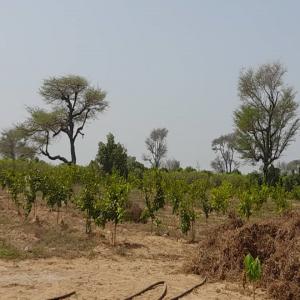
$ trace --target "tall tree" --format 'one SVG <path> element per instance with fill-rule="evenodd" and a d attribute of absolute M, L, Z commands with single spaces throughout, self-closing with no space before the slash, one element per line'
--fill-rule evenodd
<path fill-rule="evenodd" d="M 217 138 L 212 141 L 212 148 L 219 156 L 212 163 L 212 167 L 216 167 L 219 170 L 223 169 L 223 172 L 230 173 L 236 168 L 238 167 L 238 163 L 235 159 L 234 156 L 236 151 L 235 150 L 235 135 L 236 134 L 232 133 L 231 134 L 223 135 Z"/>
<path fill-rule="evenodd" d="M 240 98 L 242 102 L 241 107 L 234 112 L 234 120 L 237 137 L 237 148 L 243 158 L 254 163 L 262 162 L 263 166 L 264 179 L 268 182 L 268 171 L 273 162 L 279 158 L 282 153 L 293 140 L 299 127 L 299 119 L 297 116 L 297 111 L 298 105 L 295 101 L 295 93 L 293 88 L 285 85 L 283 79 L 286 72 L 285 68 L 279 63 L 261 65 L 257 70 L 251 68 L 242 72 L 239 79 L 239 83 L 238 87 Z"/>
<path fill-rule="evenodd" d="M 104 101 L 106 94 L 101 89 L 92 87 L 84 77 L 73 75 L 54 77 L 44 80 L 42 87 L 40 89 L 40 94 L 43 98 L 44 102 L 51 107 L 49 111 L 39 108 L 29 108 L 30 118 L 25 124 L 28 132 L 39 145 L 40 153 L 52 160 L 59 160 L 65 163 L 69 163 L 76 164 L 76 157 L 75 144 L 76 140 L 79 135 L 84 136 L 83 130 L 88 120 L 93 119 L 108 106 L 108 102 Z M 49 146 L 59 135 L 65 135 L 69 141 L 70 147 L 70 160 L 60 155 L 52 155 L 49 151 Z"/>
<path fill-rule="evenodd" d="M 168 132 L 169 131 L 165 128 L 158 128 L 152 130 L 149 137 L 145 140 L 146 147 L 149 153 L 148 154 L 144 154 L 143 157 L 144 161 L 148 161 L 151 165 L 154 168 L 158 168 L 161 166 L 162 160 L 166 155 L 167 153 L 167 146 L 166 139 Z"/>
<path fill-rule="evenodd" d="M 13 160 L 22 158 L 29 159 L 33 159 L 37 153 L 37 149 L 30 142 L 27 138 L 25 133 L 23 129 L 18 127 L 14 127 L 14 128 L 3 130 L 0 139 L 0 155 L 5 158 L 13 159 Z"/>
<path fill-rule="evenodd" d="M 114 134 L 110 133 L 107 136 L 107 143 L 100 142 L 98 148 L 98 152 L 96 157 L 96 161 L 101 168 L 102 168 L 105 173 L 112 174 L 114 170 L 122 176 L 127 177 L 128 173 L 128 166 L 127 161 L 128 157 L 126 148 L 121 144 L 115 142 Z"/>

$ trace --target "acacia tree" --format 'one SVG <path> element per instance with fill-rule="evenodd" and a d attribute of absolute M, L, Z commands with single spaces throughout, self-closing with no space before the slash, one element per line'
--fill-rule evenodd
<path fill-rule="evenodd" d="M 161 166 L 162 160 L 166 155 L 167 153 L 167 146 L 166 139 L 168 132 L 169 131 L 165 128 L 158 128 L 152 130 L 149 137 L 147 138 L 145 142 L 147 150 L 148 150 L 149 154 L 143 155 L 143 157 L 144 161 L 148 161 L 151 165 L 154 168 L 158 168 Z"/>
<path fill-rule="evenodd" d="M 26 137 L 26 135 L 22 129 L 23 128 L 15 127 L 14 128 L 3 130 L 0 139 L 0 155 L 5 158 L 8 158 L 13 160 L 21 158 L 26 158 L 31 159 L 35 157 L 37 150 L 29 141 Z"/>
<path fill-rule="evenodd" d="M 263 167 L 264 179 L 268 183 L 268 171 L 273 162 L 278 159 L 286 148 L 293 140 L 296 133 L 299 128 L 299 118 L 297 118 L 297 111 L 298 105 L 295 101 L 295 93 L 292 87 L 286 86 L 282 80 L 287 70 L 279 63 L 261 65 L 257 70 L 251 68 L 241 73 L 238 88 L 240 97 L 242 104 L 239 109 L 234 112 L 234 120 L 237 138 L 236 143 L 237 149 L 243 158 L 254 163 L 263 162 Z"/>
<path fill-rule="evenodd" d="M 99 113 L 107 107 L 108 103 L 104 101 L 106 94 L 101 89 L 92 87 L 84 77 L 73 75 L 54 77 L 44 80 L 42 87 L 40 89 L 40 94 L 43 98 L 44 102 L 51 107 L 49 111 L 39 108 L 29 108 L 30 117 L 24 125 L 28 133 L 38 145 L 41 154 L 52 160 L 59 160 L 65 163 L 69 163 L 76 164 L 76 157 L 75 144 L 76 140 L 79 135 L 84 136 L 83 130 L 86 124 L 89 119 L 95 119 Z M 52 141 L 61 135 L 66 135 L 70 145 L 70 160 L 60 155 L 52 155 L 49 151 L 49 146 Z"/>
<path fill-rule="evenodd" d="M 235 133 L 230 133 L 232 134 L 222 135 L 212 141 L 212 150 L 219 154 L 216 159 L 211 163 L 212 167 L 216 169 L 218 171 L 222 171 L 227 173 L 231 173 L 234 169 L 238 167 L 238 163 L 235 159 L 234 156 L 236 151 L 235 150 Z"/>

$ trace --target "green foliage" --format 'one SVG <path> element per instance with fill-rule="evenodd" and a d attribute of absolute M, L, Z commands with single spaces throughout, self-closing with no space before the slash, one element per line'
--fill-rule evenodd
<path fill-rule="evenodd" d="M 191 196 L 194 201 L 197 205 L 198 206 L 200 206 L 202 210 L 205 215 L 206 219 L 209 217 L 209 213 L 212 211 L 212 207 L 210 202 L 209 199 L 209 192 L 210 184 L 208 176 L 206 179 L 199 179 L 194 181 L 191 185 L 190 190 Z"/>
<path fill-rule="evenodd" d="M 73 75 L 58 77 L 52 77 L 44 81 L 40 89 L 40 94 L 46 104 L 50 106 L 50 110 L 38 108 L 28 108 L 28 112 L 30 113 L 30 117 L 22 126 L 25 130 L 27 134 L 38 148 L 41 154 L 52 160 L 59 160 L 65 163 L 69 163 L 76 164 L 76 159 L 75 142 L 79 135 L 84 136 L 83 131 L 87 121 L 91 119 L 95 119 L 97 115 L 105 109 L 108 104 L 104 101 L 106 94 L 101 89 L 92 87 L 84 77 Z M 71 160 L 59 155 L 51 155 L 49 151 L 49 145 L 58 137 L 63 135 L 68 139 L 70 146 L 70 152 Z"/>
<path fill-rule="evenodd" d="M 282 213 L 287 210 L 291 207 L 291 204 L 289 200 L 291 199 L 291 193 L 285 191 L 283 187 L 279 185 L 276 186 L 271 188 L 271 197 L 274 202 L 276 206 L 277 211 L 280 213 Z"/>
<path fill-rule="evenodd" d="M 222 212 L 224 214 L 226 213 L 229 206 L 229 201 L 232 196 L 233 193 L 231 184 L 225 181 L 220 185 L 221 186 L 212 189 L 211 192 L 211 204 L 213 209 L 218 212 Z"/>
<path fill-rule="evenodd" d="M 116 242 L 116 234 L 117 224 L 121 222 L 124 218 L 128 199 L 128 196 L 130 188 L 129 184 L 125 180 L 125 179 L 115 174 L 108 178 L 105 186 L 105 190 L 102 198 L 98 201 L 96 206 L 98 213 L 95 219 L 96 224 L 103 226 L 109 221 L 114 222 L 113 246 Z"/>
<path fill-rule="evenodd" d="M 240 193 L 239 197 L 240 201 L 238 211 L 239 209 L 240 214 L 248 219 L 252 215 L 253 203 L 253 195 L 248 191 L 244 191 Z"/>
<path fill-rule="evenodd" d="M 111 175 L 114 171 L 115 172 L 122 176 L 127 177 L 128 175 L 128 168 L 127 161 L 128 157 L 127 155 L 127 151 L 124 146 L 119 143 L 116 143 L 113 134 L 109 133 L 107 136 L 107 143 L 100 142 L 98 148 L 98 152 L 95 160 L 103 170 L 106 173 Z"/>
<path fill-rule="evenodd" d="M 258 257 L 257 257 L 254 259 L 251 254 L 247 254 L 244 259 L 244 266 L 247 277 L 251 282 L 257 281 L 261 279 L 262 275 L 262 268 L 261 263 Z"/>
<path fill-rule="evenodd" d="M 256 289 L 255 282 L 256 282 L 260 280 L 262 276 L 262 268 L 261 263 L 258 257 L 257 257 L 254 259 L 250 253 L 246 255 L 244 259 L 244 267 L 246 278 L 252 283 L 253 287 L 253 299 L 255 299 L 255 287 Z"/>
<path fill-rule="evenodd" d="M 158 210 L 164 207 L 165 201 L 165 192 L 166 188 L 165 181 L 161 170 L 156 169 L 152 169 L 144 172 L 144 176 L 139 182 L 139 187 L 143 194 L 146 206 L 143 212 L 142 217 L 144 220 L 151 219 L 152 224 L 157 223 L 157 219 L 156 214 Z"/>
<path fill-rule="evenodd" d="M 97 207 L 99 202 L 101 198 L 101 194 L 100 181 L 97 175 L 93 169 L 89 168 L 82 171 L 82 183 L 83 185 L 80 191 L 78 196 L 75 198 L 75 202 L 80 209 L 85 212 L 86 216 L 86 233 L 91 233 L 91 222 L 92 218 L 97 219 L 100 213 L 99 209 Z"/>
<path fill-rule="evenodd" d="M 281 155 L 294 138 L 300 126 L 300 121 L 297 115 L 298 104 L 295 100 L 295 93 L 292 87 L 287 87 L 283 80 L 286 72 L 285 68 L 279 63 L 260 65 L 256 70 L 251 68 L 243 71 L 240 75 L 238 89 L 241 102 L 239 109 L 235 111 L 234 118 L 236 137 L 236 148 L 240 153 L 242 158 L 256 164 L 261 161 L 263 165 L 264 179 L 266 183 L 274 182 L 276 175 L 269 172 L 270 167 Z"/>
<path fill-rule="evenodd" d="M 32 159 L 35 157 L 37 150 L 30 142 L 27 138 L 26 133 L 21 127 L 14 127 L 7 130 L 3 130 L 1 134 L 0 141 L 0 155 L 4 158 L 13 159 L 11 160 L 20 159 Z"/>
<path fill-rule="evenodd" d="M 294 199 L 299 200 L 300 200 L 300 186 L 295 186 L 292 191 L 291 193 Z"/>

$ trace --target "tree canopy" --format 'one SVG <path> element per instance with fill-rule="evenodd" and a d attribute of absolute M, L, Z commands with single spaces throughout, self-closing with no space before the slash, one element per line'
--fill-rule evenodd
<path fill-rule="evenodd" d="M 88 119 L 95 119 L 100 112 L 104 111 L 109 104 L 105 101 L 106 93 L 100 89 L 92 87 L 84 77 L 73 75 L 58 77 L 54 77 L 44 80 L 43 84 L 39 90 L 44 102 L 51 108 L 48 110 L 39 108 L 28 108 L 31 117 L 25 122 L 24 126 L 28 133 L 38 146 L 41 154 L 52 160 L 59 160 L 65 163 L 69 163 L 76 164 L 76 157 L 75 144 L 76 140 L 79 135 L 84 136 L 84 128 Z M 50 154 L 49 145 L 60 135 L 66 136 L 70 145 L 70 160 L 60 155 L 54 155 Z"/>
<path fill-rule="evenodd" d="M 127 151 L 125 147 L 121 144 L 115 142 L 114 134 L 110 133 L 107 136 L 107 143 L 100 142 L 98 148 L 98 152 L 96 157 L 96 161 L 103 171 L 111 175 L 114 171 L 122 176 L 127 177 L 128 173 L 128 166 L 127 159 L 128 161 Z"/>
<path fill-rule="evenodd" d="M 18 127 L 14 127 L 10 129 L 3 130 L 0 139 L 0 154 L 3 158 L 7 158 L 15 160 L 16 159 L 32 159 L 36 156 L 37 150 L 30 142 L 27 137 L 23 129 Z"/>
<path fill-rule="evenodd" d="M 241 107 L 234 112 L 234 120 L 237 138 L 236 141 L 237 149 L 243 158 L 254 163 L 263 162 L 263 170 L 265 179 L 267 180 L 268 174 L 268 170 L 272 163 L 280 157 L 282 153 L 293 140 L 299 128 L 299 119 L 297 116 L 297 111 L 298 105 L 295 101 L 295 93 L 292 87 L 286 86 L 283 81 L 286 69 L 279 63 L 261 65 L 257 70 L 251 68 L 242 72 L 240 76 L 238 88 L 241 102 Z"/>

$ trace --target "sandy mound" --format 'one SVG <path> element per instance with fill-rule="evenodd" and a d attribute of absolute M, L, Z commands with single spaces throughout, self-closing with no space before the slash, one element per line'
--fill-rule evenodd
<path fill-rule="evenodd" d="M 267 288 L 270 295 L 276 299 L 300 299 L 300 213 L 289 213 L 283 217 L 259 222 L 252 224 L 245 224 L 239 219 L 232 215 L 228 223 L 218 227 L 208 235 L 208 239 L 200 243 L 198 253 L 187 266 L 187 270 L 197 274 L 206 275 L 211 279 L 242 280 L 243 272 L 243 262 L 244 256 L 250 253 L 255 257 L 257 256 L 261 259 L 263 267 L 263 278 L 260 286 Z"/>

